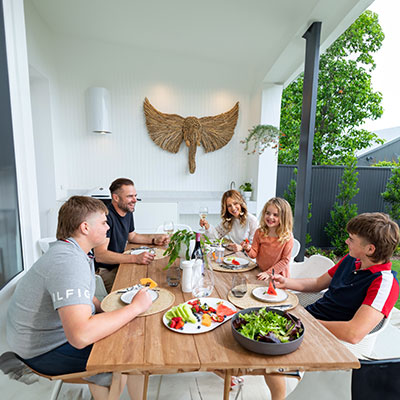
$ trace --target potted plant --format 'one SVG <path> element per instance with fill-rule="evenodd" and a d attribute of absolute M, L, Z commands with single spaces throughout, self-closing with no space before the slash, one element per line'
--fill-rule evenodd
<path fill-rule="evenodd" d="M 252 185 L 250 182 L 246 182 L 241 185 L 240 185 L 239 189 L 241 190 L 246 201 L 249 201 L 251 197 L 252 193 Z"/>
<path fill-rule="evenodd" d="M 249 134 L 241 143 L 245 144 L 245 151 L 249 150 L 250 142 L 254 142 L 254 146 L 252 151 L 250 150 L 248 154 L 253 154 L 258 152 L 258 154 L 262 154 L 266 147 L 270 147 L 274 149 L 278 149 L 279 137 L 281 133 L 279 129 L 274 126 L 270 125 L 257 125 L 250 129 L 249 130 Z"/>
<path fill-rule="evenodd" d="M 195 233 L 191 231 L 185 230 L 177 230 L 171 237 L 168 246 L 163 255 L 167 255 L 170 257 L 167 266 L 163 269 L 168 269 L 175 261 L 179 257 L 185 260 L 190 260 L 191 254 L 190 250 L 194 248 L 193 247 L 195 238 Z"/>

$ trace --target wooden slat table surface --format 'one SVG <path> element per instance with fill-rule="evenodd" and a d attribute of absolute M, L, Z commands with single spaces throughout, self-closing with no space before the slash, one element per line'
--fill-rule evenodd
<path fill-rule="evenodd" d="M 235 369 L 240 369 L 241 373 L 259 369 L 269 372 L 327 370 L 342 370 L 359 368 L 359 363 L 356 357 L 300 305 L 289 311 L 301 319 L 306 329 L 304 340 L 298 350 L 288 355 L 276 356 L 266 356 L 250 352 L 241 347 L 232 336 L 230 321 L 207 333 L 192 335 L 176 333 L 166 328 L 162 322 L 163 312 L 149 316 L 137 318 L 110 336 L 95 343 L 87 364 L 87 369 L 94 372 L 121 371 L 136 373 L 171 373 L 204 370 L 223 370 L 231 372 Z M 116 290 L 138 283 L 141 277 L 149 277 L 156 281 L 160 286 L 172 291 L 175 296 L 175 305 L 193 298 L 191 293 L 182 293 L 180 286 L 171 289 L 166 282 L 166 271 L 161 270 L 169 260 L 165 258 L 153 262 L 149 265 L 121 264 L 113 287 Z M 215 272 L 215 288 L 211 296 L 226 299 L 233 274 Z M 257 269 L 245 273 L 250 283 L 256 283 Z"/>

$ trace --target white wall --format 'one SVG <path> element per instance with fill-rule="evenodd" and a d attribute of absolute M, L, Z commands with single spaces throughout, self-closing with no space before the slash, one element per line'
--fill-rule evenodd
<path fill-rule="evenodd" d="M 108 184 L 116 177 L 127 176 L 133 178 L 139 190 L 225 190 L 233 179 L 238 185 L 248 178 L 250 173 L 247 168 L 247 156 L 239 142 L 254 123 L 249 121 L 250 93 L 246 86 L 247 79 L 241 78 L 236 66 L 216 64 L 211 61 L 183 57 L 168 53 L 155 53 L 142 49 L 56 36 L 46 28 L 33 9 L 27 5 L 29 63 L 49 79 L 50 86 L 53 127 L 55 176 L 58 198 L 64 196 L 66 190 L 76 189 L 81 190 Z M 156 146 L 147 135 L 143 113 L 143 101 L 146 96 L 155 107 L 164 112 L 175 113 L 185 116 L 194 115 L 198 117 L 217 114 L 227 111 L 239 100 L 240 107 L 238 124 L 231 142 L 221 150 L 207 154 L 200 148 L 197 154 L 197 169 L 194 175 L 189 174 L 187 164 L 188 158 L 187 149 L 182 145 L 178 154 L 169 153 Z M 90 86 L 103 86 L 109 89 L 111 94 L 113 135 L 97 136 L 86 131 L 84 92 Z"/>

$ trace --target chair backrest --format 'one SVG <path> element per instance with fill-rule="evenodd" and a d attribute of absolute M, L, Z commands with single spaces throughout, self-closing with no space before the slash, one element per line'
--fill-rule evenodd
<path fill-rule="evenodd" d="M 38 243 L 41 250 L 43 254 L 47 252 L 49 248 L 50 243 L 57 241 L 56 237 L 45 237 L 47 238 L 42 238 L 38 240 Z"/>
<path fill-rule="evenodd" d="M 373 349 L 377 338 L 379 334 L 383 332 L 389 324 L 392 315 L 392 311 L 387 318 L 383 318 L 380 323 L 357 344 L 351 344 L 346 342 L 342 342 L 349 350 L 359 358 L 368 357 L 372 355 Z"/>
<path fill-rule="evenodd" d="M 176 232 L 178 230 L 183 230 L 185 229 L 191 232 L 194 230 L 188 225 L 184 224 L 175 224 L 174 222 L 174 232 Z M 159 225 L 156 231 L 156 233 L 164 233 L 163 226 L 164 225 Z"/>
<path fill-rule="evenodd" d="M 318 255 L 313 255 L 302 263 L 291 263 L 289 267 L 290 277 L 295 278 L 313 278 L 318 277 L 322 275 L 330 269 L 335 264 L 332 260 L 324 256 L 317 254 Z"/>
<path fill-rule="evenodd" d="M 96 284 L 95 293 L 95 297 L 101 302 L 108 294 L 108 293 L 105 287 L 104 282 L 101 276 L 96 274 L 95 277 Z"/>
<path fill-rule="evenodd" d="M 291 257 L 291 262 L 293 262 L 295 257 L 298 255 L 301 246 L 299 241 L 298 240 L 294 238 L 293 245 L 293 247 Z"/>

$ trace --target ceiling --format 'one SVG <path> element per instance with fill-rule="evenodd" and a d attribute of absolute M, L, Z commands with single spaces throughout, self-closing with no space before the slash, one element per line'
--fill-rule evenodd
<path fill-rule="evenodd" d="M 313 21 L 322 21 L 321 48 L 325 48 L 352 23 L 356 17 L 374 1 L 372 0 L 254 0 L 249 1 L 237 0 L 145 0 L 24 0 L 33 3 L 38 13 L 51 31 L 57 34 L 78 39 L 87 39 L 111 43 L 115 43 L 189 57 L 198 57 L 227 65 L 234 63 L 242 67 L 245 73 L 254 74 L 258 81 L 274 83 L 286 83 L 301 71 L 304 58 L 305 40 L 301 37 Z"/>

